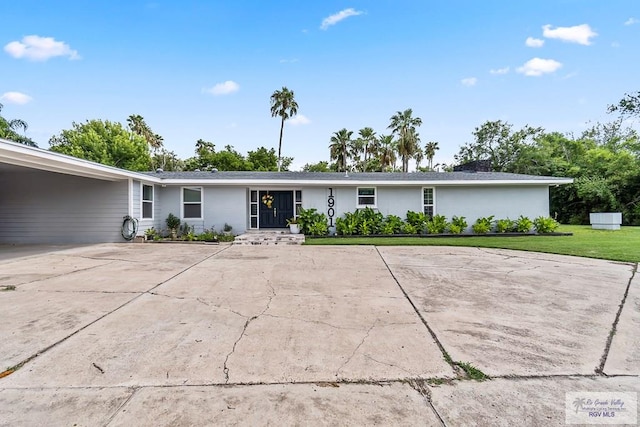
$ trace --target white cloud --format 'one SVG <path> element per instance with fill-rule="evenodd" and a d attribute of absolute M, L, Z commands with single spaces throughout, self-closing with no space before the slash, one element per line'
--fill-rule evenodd
<path fill-rule="evenodd" d="M 9 104 L 13 104 L 22 105 L 26 104 L 32 100 L 33 98 L 25 94 L 20 92 L 10 91 L 11 92 L 6 92 L 0 97 L 0 101 Z"/>
<path fill-rule="evenodd" d="M 348 8 L 343 10 L 328 17 L 323 20 L 320 27 L 322 30 L 326 30 L 330 27 L 347 18 L 353 16 L 357 16 L 363 14 L 363 11 L 358 11 L 352 8 Z"/>
<path fill-rule="evenodd" d="M 616 41 L 614 41 L 611 43 L 611 47 L 615 48 L 619 48 L 620 47 L 620 43 Z"/>
<path fill-rule="evenodd" d="M 478 80 L 476 77 L 470 77 L 468 78 L 464 78 L 461 80 L 461 84 L 468 87 L 471 87 L 476 85 Z"/>
<path fill-rule="evenodd" d="M 282 59 L 278 62 L 283 63 L 295 63 L 299 62 L 299 59 L 295 58 L 290 58 L 292 59 Z"/>
<path fill-rule="evenodd" d="M 627 26 L 633 25 L 639 23 L 640 21 L 637 19 L 633 17 L 631 17 L 626 21 L 625 20 L 624 25 Z"/>
<path fill-rule="evenodd" d="M 230 80 L 217 84 L 210 88 L 203 89 L 203 92 L 209 93 L 215 96 L 225 95 L 237 92 L 240 88 L 239 84 L 233 81 Z"/>
<path fill-rule="evenodd" d="M 45 61 L 53 57 L 62 56 L 67 57 L 71 60 L 81 59 L 77 51 L 71 49 L 69 45 L 61 41 L 57 41 L 51 37 L 41 37 L 37 35 L 30 35 L 23 37 L 22 41 L 13 41 L 4 46 L 4 50 L 10 55 L 15 58 L 25 58 L 34 61 Z"/>
<path fill-rule="evenodd" d="M 529 47 L 536 48 L 542 47 L 544 44 L 544 40 L 531 37 L 528 37 L 525 42 L 525 45 Z"/>
<path fill-rule="evenodd" d="M 496 75 L 503 75 L 509 73 L 510 69 L 509 67 L 505 67 L 503 68 L 495 69 L 491 69 L 490 72 L 491 74 Z"/>
<path fill-rule="evenodd" d="M 576 43 L 584 45 L 590 45 L 591 41 L 590 39 L 598 35 L 597 33 L 592 30 L 588 24 L 579 25 L 570 27 L 556 27 L 554 30 L 551 25 L 543 25 L 543 36 L 547 38 L 558 39 L 567 42 Z"/>
<path fill-rule="evenodd" d="M 297 115 L 287 121 L 292 125 L 304 125 L 309 124 L 312 122 L 307 117 L 301 114 L 297 114 Z"/>
<path fill-rule="evenodd" d="M 562 67 L 561 63 L 552 59 L 542 59 L 536 57 L 526 62 L 523 66 L 518 68 L 517 71 L 527 76 L 540 76 L 548 73 L 552 73 Z"/>

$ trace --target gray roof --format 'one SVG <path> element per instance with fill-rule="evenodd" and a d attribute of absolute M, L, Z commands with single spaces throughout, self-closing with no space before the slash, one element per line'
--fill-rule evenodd
<path fill-rule="evenodd" d="M 403 182 L 446 181 L 534 181 L 565 180 L 564 178 L 495 172 L 432 172 L 390 173 L 373 172 L 369 173 L 341 173 L 330 172 L 326 173 L 320 172 L 267 172 L 245 171 L 222 171 L 214 172 L 190 171 L 188 172 L 145 172 L 143 173 L 164 180 L 192 180 L 215 181 L 222 180 L 253 181 L 257 180 L 274 181 L 342 181 L 346 182 L 353 181 L 361 182 L 366 181 L 372 182 L 385 181 Z"/>

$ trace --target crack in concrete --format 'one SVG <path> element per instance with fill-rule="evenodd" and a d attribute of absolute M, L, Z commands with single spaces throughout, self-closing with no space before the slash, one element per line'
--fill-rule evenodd
<path fill-rule="evenodd" d="M 429 325 L 405 290 L 402 286 L 379 250 L 377 246 L 375 249 L 392 277 L 403 294 L 412 307 L 419 318 L 429 333 L 441 352 L 444 359 L 450 366 L 454 374 L 458 376 L 460 374 L 459 369 L 451 358 L 433 330 Z"/>
<path fill-rule="evenodd" d="M 16 371 L 34 359 L 84 330 L 108 316 L 117 311 L 130 304 L 142 296 L 151 292 L 163 284 L 186 272 L 197 265 L 227 249 L 225 248 L 189 266 L 167 279 L 157 284 L 145 291 L 139 293 L 131 299 L 125 302 L 114 309 L 109 311 L 83 326 L 57 341 L 23 360 L 17 364 L 0 373 L 0 379 L 5 377 Z"/>
<path fill-rule="evenodd" d="M 339 374 L 342 369 L 352 360 L 359 348 L 363 345 L 365 341 L 369 336 L 371 332 L 376 325 L 379 319 L 376 319 L 369 329 L 366 332 L 366 333 L 360 342 L 355 348 L 352 353 L 349 357 L 337 370 L 335 375 L 337 378 Z"/>
<path fill-rule="evenodd" d="M 374 362 L 384 365 L 396 368 L 410 375 L 414 376 L 416 374 L 413 372 L 411 372 L 399 366 L 381 361 L 376 359 L 372 357 L 368 354 L 364 354 L 363 356 L 368 359 Z"/>
<path fill-rule="evenodd" d="M 104 425 L 106 427 L 110 424 L 111 424 L 114 419 L 133 398 L 137 393 L 140 388 L 141 387 L 132 387 L 131 386 L 132 392 L 128 397 L 114 412 L 107 420 Z"/>
<path fill-rule="evenodd" d="M 263 316 L 279 319 L 293 320 L 308 323 L 318 324 L 327 326 L 333 329 L 344 330 L 363 330 L 363 328 L 353 327 L 343 327 L 339 326 L 326 322 L 301 318 L 294 317 L 284 316 L 270 314 L 266 314 Z"/>
<path fill-rule="evenodd" d="M 229 359 L 235 352 L 236 348 L 238 344 L 245 335 L 247 329 L 250 323 L 266 313 L 269 310 L 271 302 L 276 295 L 275 290 L 269 281 L 267 283 L 271 292 L 270 291 L 269 299 L 266 306 L 263 311 L 258 314 L 251 317 L 246 320 L 240 335 L 234 343 L 231 352 L 227 354 L 223 364 L 223 371 L 225 378 L 225 384 L 229 384 L 229 370 L 228 363 Z"/>
<path fill-rule="evenodd" d="M 15 285 L 17 289 L 18 288 L 23 285 L 25 285 L 39 282 L 64 276 L 76 273 L 94 269 L 99 267 L 106 266 L 114 263 L 112 262 L 106 262 L 106 263 L 94 266 L 92 266 L 71 271 L 65 272 L 59 274 L 46 277 L 40 278 L 26 282 Z"/>
<path fill-rule="evenodd" d="M 638 263 L 636 263 L 632 271 L 631 276 L 628 282 L 620 304 L 615 317 L 609 334 L 606 341 L 604 351 L 602 356 L 600 360 L 600 364 L 594 369 L 596 374 L 607 376 L 604 372 L 605 365 L 607 360 L 612 342 L 617 329 L 618 324 L 625 304 L 628 296 L 631 284 L 633 280 L 638 269 Z"/>
<path fill-rule="evenodd" d="M 427 380 L 417 379 L 413 379 L 408 381 L 407 380 L 407 384 L 421 395 L 428 407 L 432 410 L 434 414 L 440 422 L 441 426 L 446 427 L 446 424 L 443 419 L 439 413 L 436 409 L 432 402 L 430 389 L 427 384 Z"/>

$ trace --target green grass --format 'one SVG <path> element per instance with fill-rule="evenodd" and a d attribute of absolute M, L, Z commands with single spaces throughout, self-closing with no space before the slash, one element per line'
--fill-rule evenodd
<path fill-rule="evenodd" d="M 541 236 L 495 237 L 433 238 L 403 237 L 392 238 L 384 237 L 315 238 L 306 240 L 307 245 L 339 245 L 416 246 L 460 246 L 510 249 L 578 256 L 626 262 L 640 262 L 640 227 L 623 227 L 619 230 L 614 231 L 606 230 L 594 230 L 589 226 L 575 226 L 563 225 L 556 231 L 573 233 L 573 236 Z"/>

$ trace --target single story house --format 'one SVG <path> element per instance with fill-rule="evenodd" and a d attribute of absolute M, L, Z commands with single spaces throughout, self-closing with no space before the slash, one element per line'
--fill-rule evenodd
<path fill-rule="evenodd" d="M 331 224 L 346 212 L 366 207 L 374 208 L 384 214 L 394 214 L 404 218 L 408 210 L 445 215 L 449 220 L 453 216 L 465 216 L 470 225 L 479 217 L 493 215 L 497 218 L 516 218 L 521 215 L 531 218 L 549 215 L 549 187 L 570 183 L 572 179 L 489 172 L 369 173 L 245 172 L 132 172 L 0 139 L 0 243 L 88 243 L 125 241 L 121 234 L 122 218 L 128 215 L 139 220 L 139 235 L 152 226 L 161 231 L 166 228 L 165 220 L 171 212 L 199 232 L 206 228 L 221 230 L 225 224 L 232 225 L 235 235 L 250 230 L 281 228 L 286 227 L 286 220 L 294 216 L 299 208 L 314 208 L 327 214 Z"/>

